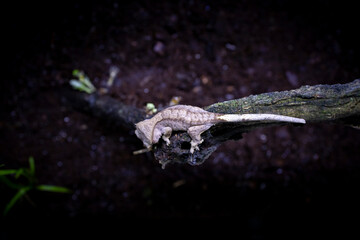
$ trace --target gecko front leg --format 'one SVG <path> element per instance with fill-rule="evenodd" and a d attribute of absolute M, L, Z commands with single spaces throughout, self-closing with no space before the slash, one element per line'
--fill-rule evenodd
<path fill-rule="evenodd" d="M 205 124 L 203 125 L 193 126 L 188 128 L 187 132 L 191 138 L 192 139 L 190 143 L 191 143 L 190 153 L 193 154 L 195 150 L 199 150 L 199 149 L 198 145 L 202 143 L 203 141 L 202 137 L 201 139 L 201 134 L 210 128 L 213 124 Z"/>
<path fill-rule="evenodd" d="M 166 143 L 167 147 L 168 146 L 170 145 L 170 141 L 169 139 L 172 133 L 172 128 L 170 127 L 164 127 L 162 130 L 162 138 Z"/>

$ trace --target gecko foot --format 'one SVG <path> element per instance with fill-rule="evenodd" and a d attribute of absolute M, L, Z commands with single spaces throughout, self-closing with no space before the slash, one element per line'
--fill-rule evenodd
<path fill-rule="evenodd" d="M 201 141 L 195 141 L 193 140 L 189 143 L 191 143 L 190 153 L 193 154 L 195 150 L 199 151 L 199 149 L 198 145 L 202 143 L 203 141 L 203 139 L 199 140 Z"/>
<path fill-rule="evenodd" d="M 171 142 L 170 143 L 169 137 L 167 137 L 164 135 L 163 134 L 162 138 L 166 143 L 167 146 L 169 146 Z"/>

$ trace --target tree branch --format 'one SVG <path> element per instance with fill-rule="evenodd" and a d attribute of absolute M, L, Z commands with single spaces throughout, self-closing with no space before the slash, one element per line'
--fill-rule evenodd
<path fill-rule="evenodd" d="M 323 85 L 307 86 L 303 86 L 299 89 L 287 91 L 266 93 L 257 95 L 252 95 L 248 97 L 214 104 L 205 108 L 208 111 L 223 113 L 237 113 L 241 114 L 248 113 L 270 113 L 296 117 L 303 118 L 308 122 L 331 121 L 335 121 L 358 114 L 360 110 L 360 78 L 347 84 Z"/>
<path fill-rule="evenodd" d="M 135 126 L 134 124 L 145 119 L 146 115 L 145 111 L 132 106 L 126 105 L 115 99 L 105 95 L 101 95 L 96 93 L 92 94 L 82 93 L 78 91 L 70 90 L 66 89 L 61 92 L 62 98 L 63 103 L 67 104 L 79 111 L 87 113 L 105 121 L 109 124 L 118 127 L 122 127 L 135 130 Z"/>
<path fill-rule="evenodd" d="M 239 99 L 217 103 L 204 108 L 207 111 L 230 114 L 231 113 L 241 114 L 250 113 L 270 113 L 302 118 L 308 122 L 329 122 L 350 125 L 356 127 L 360 127 L 360 78 L 355 81 L 345 84 L 304 86 L 298 89 L 287 91 L 266 93 L 257 95 L 253 95 Z M 242 133 L 250 131 L 258 128 L 279 125 L 286 125 L 289 123 L 282 123 L 251 122 L 247 123 L 234 123 L 218 124 L 202 134 L 204 141 L 200 146 L 200 151 L 195 151 L 194 155 L 189 153 L 190 145 L 190 138 L 187 133 L 181 132 L 174 133 L 170 139 L 171 143 L 168 147 L 163 141 L 155 146 L 154 153 L 155 157 L 160 163 L 164 165 L 170 162 L 187 163 L 194 165 L 203 163 L 217 148 L 223 142 L 231 139 L 235 140 L 241 138 Z M 83 94 L 73 91 L 67 97 L 75 108 L 79 108 L 96 116 L 119 123 L 127 128 L 134 129 L 134 123 L 141 121 L 145 118 L 145 112 L 133 107 L 127 106 L 109 97 L 94 94 L 92 95 Z"/>
<path fill-rule="evenodd" d="M 239 99 L 216 103 L 203 109 L 213 112 L 230 114 L 231 113 L 241 114 L 250 113 L 270 113 L 302 118 L 308 122 L 325 122 L 340 123 L 357 127 L 360 126 L 360 78 L 347 84 L 304 86 L 298 89 L 287 91 L 266 93 L 257 95 L 254 95 Z M 202 136 L 204 140 L 199 150 L 192 155 L 188 151 L 189 146 L 185 144 L 191 140 L 186 133 L 175 134 L 171 139 L 171 145 L 167 146 L 163 143 L 154 152 L 156 158 L 163 164 L 170 162 L 176 162 L 194 164 L 202 164 L 220 144 L 230 139 L 235 140 L 241 138 L 242 133 L 251 131 L 258 128 L 279 125 L 286 125 L 289 123 L 276 123 L 253 122 L 245 124 L 243 123 L 221 124 L 217 125 L 205 132 Z"/>

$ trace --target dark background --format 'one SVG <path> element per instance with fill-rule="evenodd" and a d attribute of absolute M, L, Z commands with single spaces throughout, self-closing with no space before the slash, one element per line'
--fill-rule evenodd
<path fill-rule="evenodd" d="M 359 77 L 359 19 L 356 7 L 344 1 L 130 1 L 126 3 L 114 1 L 51 1 L 44 3 L 11 3 L 2 9 L 10 15 L 2 17 L 4 73 L 1 80 L 0 161 L 7 168 L 26 167 L 29 156 L 34 156 L 38 183 L 65 186 L 73 190 L 72 194 L 29 192 L 31 203 L 24 198 L 1 220 L 15 227 L 18 221 L 28 222 L 35 218 L 77 222 L 107 220 L 114 222 L 149 222 L 165 220 L 172 223 L 191 219 L 196 224 L 216 219 L 230 220 L 245 234 L 261 238 L 269 233 L 280 234 L 289 228 L 301 233 L 325 226 L 327 234 L 344 225 L 344 233 L 352 232 L 358 223 L 360 170 L 359 160 L 360 132 L 353 128 L 325 123 L 308 124 L 302 127 L 287 126 L 262 129 L 244 135 L 243 140 L 226 142 L 202 165 L 194 167 L 189 165 L 168 165 L 164 171 L 150 154 L 133 156 L 132 151 L 140 149 L 142 144 L 131 131 L 113 126 L 73 109 L 62 101 L 62 90 L 67 87 L 73 69 L 82 69 L 98 88 L 105 85 L 111 67 L 118 67 L 119 71 L 109 95 L 127 104 L 142 108 L 148 101 L 160 108 L 167 106 L 172 96 L 182 96 L 181 103 L 202 106 L 217 102 L 265 92 L 288 90 L 305 85 L 348 83 Z M 16 192 L 1 184 L 0 205 L 2 209 Z M 9 237 L 5 230 L 2 236 Z"/>

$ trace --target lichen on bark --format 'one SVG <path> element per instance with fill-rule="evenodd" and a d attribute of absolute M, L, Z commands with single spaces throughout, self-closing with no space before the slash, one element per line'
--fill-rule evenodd
<path fill-rule="evenodd" d="M 350 83 L 346 84 L 325 85 L 303 86 L 298 89 L 287 91 L 266 93 L 257 95 L 253 95 L 243 98 L 214 104 L 205 108 L 207 110 L 212 112 L 244 114 L 245 113 L 270 113 L 296 117 L 303 118 L 308 122 L 323 121 L 334 121 L 345 118 L 350 116 L 359 115 L 360 111 L 360 78 Z"/>

